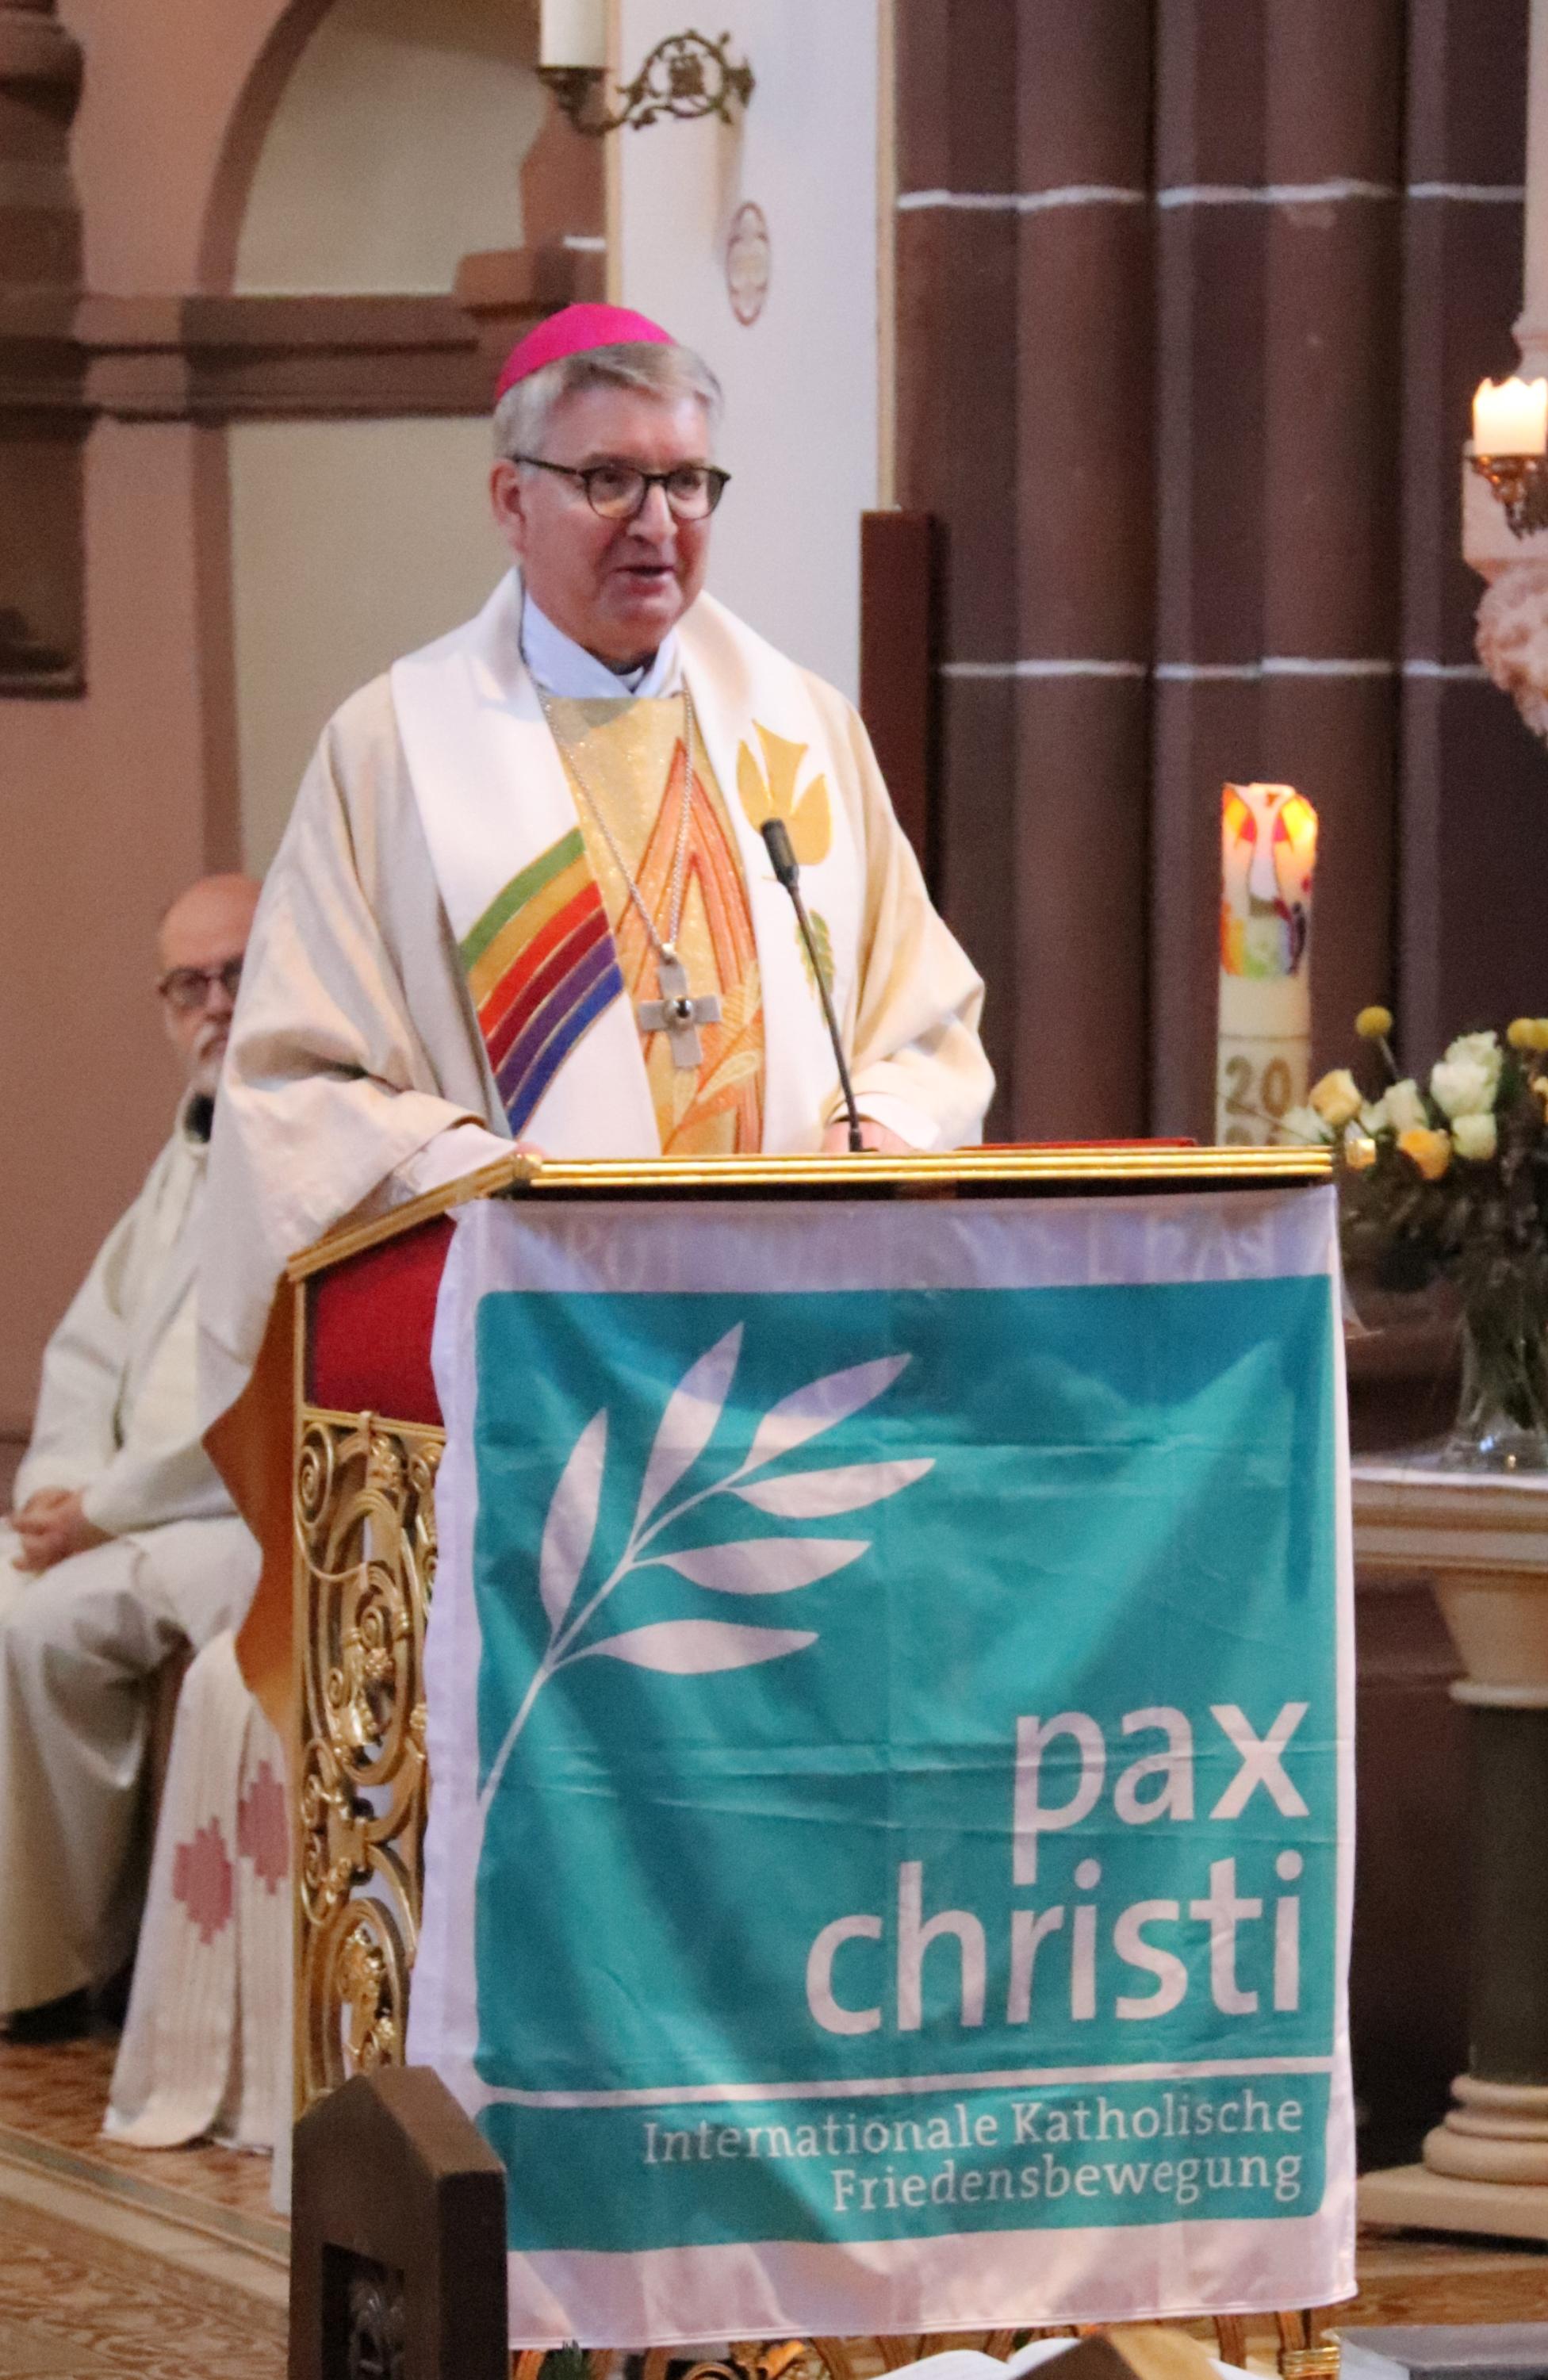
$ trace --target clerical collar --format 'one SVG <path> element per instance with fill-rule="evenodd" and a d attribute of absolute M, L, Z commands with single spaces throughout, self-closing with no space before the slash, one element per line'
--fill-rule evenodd
<path fill-rule="evenodd" d="M 521 653 L 537 684 L 545 694 L 563 699 L 617 698 L 623 696 L 661 697 L 678 693 L 683 679 L 676 633 L 671 633 L 650 661 L 627 674 L 614 671 L 550 622 L 529 593 L 524 593 L 521 625 Z"/>

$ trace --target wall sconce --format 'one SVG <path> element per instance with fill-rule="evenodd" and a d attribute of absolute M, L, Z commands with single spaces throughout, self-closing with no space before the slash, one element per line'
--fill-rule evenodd
<path fill-rule="evenodd" d="M 577 131 L 599 138 L 626 127 L 644 128 L 662 118 L 692 119 L 713 115 L 728 125 L 734 123 L 733 106 L 746 107 L 756 83 L 751 66 L 733 62 L 729 54 L 730 33 L 714 42 L 694 30 L 666 37 L 649 53 L 634 79 L 620 90 L 618 109 L 611 115 L 593 112 L 605 71 L 605 10 L 590 0 L 543 0 L 540 76 Z"/>
<path fill-rule="evenodd" d="M 1513 534 L 1518 539 L 1548 528 L 1548 379 L 1539 378 L 1528 382 L 1516 377 L 1497 385 L 1485 379 L 1473 398 L 1473 445 L 1468 458 L 1471 468 L 1485 480 L 1500 504 Z"/>

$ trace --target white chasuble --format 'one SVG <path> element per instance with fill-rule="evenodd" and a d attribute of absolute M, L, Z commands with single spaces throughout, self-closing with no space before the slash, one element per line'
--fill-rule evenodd
<path fill-rule="evenodd" d="M 599 881 L 574 789 L 520 648 L 521 582 L 508 576 L 478 618 L 354 695 L 325 729 L 268 878 L 248 950 L 212 1145 L 208 1255 L 200 1281 L 201 1402 L 206 1421 L 233 1402 L 251 1369 L 285 1260 L 334 1224 L 473 1172 L 514 1133 L 559 1158 L 655 1156 L 685 1121 L 671 1110 L 664 1136 L 635 998 L 652 996 L 652 973 Z M 772 814 L 785 819 L 798 858 L 862 1112 L 919 1149 L 946 1149 L 976 1140 L 994 1082 L 976 1033 L 984 987 L 932 905 L 858 718 L 844 699 L 701 595 L 674 633 L 695 716 L 695 757 L 722 854 L 741 879 L 756 970 L 732 954 L 741 981 L 756 975 L 762 1008 L 761 1150 L 815 1151 L 841 1109 L 836 1066 L 788 898 L 775 880 L 757 828 Z M 733 1145 L 750 1147 L 744 1115 Z"/>
<path fill-rule="evenodd" d="M 636 1018 L 568 776 L 519 648 L 520 589 L 510 575 L 474 622 L 393 666 L 393 695 L 421 822 L 512 1135 L 558 1154 L 659 1154 L 662 1139 Z M 843 1016 L 857 981 L 866 871 L 851 820 L 828 790 L 840 764 L 803 674 L 711 599 L 701 595 L 678 629 L 683 672 L 711 774 L 724 795 L 745 885 L 764 1002 L 763 1148 L 808 1150 L 818 1146 L 838 1087 L 816 987 L 758 830 L 765 817 L 784 816 L 804 865 L 804 892 L 821 929 L 836 1007 Z"/>

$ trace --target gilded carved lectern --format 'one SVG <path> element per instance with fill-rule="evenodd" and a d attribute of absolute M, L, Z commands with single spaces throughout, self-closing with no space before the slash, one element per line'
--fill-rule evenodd
<path fill-rule="evenodd" d="M 427 1889 L 426 1826 L 436 1763 L 437 2010 L 416 2013 L 417 2049 L 449 2078 L 507 2166 L 514 2335 L 529 2355 L 586 2328 L 559 2279 L 681 2254 L 683 2303 L 742 2313 L 690 2337 L 752 2335 L 757 2294 L 694 2297 L 715 2241 L 792 2237 L 810 2258 L 974 2256 L 1066 2269 L 1095 2226 L 1118 2265 L 1152 2224 L 1261 2246 L 1264 2277 L 1300 2271 L 1280 2244 L 1341 2220 L 1347 2188 L 1348 1537 L 1331 1198 L 1324 1153 L 1149 1146 L 703 1163 L 510 1160 L 376 1223 L 333 1234 L 293 1262 L 296 2107 L 404 2058 Z M 427 1619 L 438 1579 L 437 1475 L 461 1514 L 439 1592 L 475 1623 L 477 1675 L 426 1670 Z M 447 1959 L 476 1967 L 478 2082 L 439 2030 Z M 767 1932 L 760 2013 L 743 2072 L 721 1979 Z M 1312 2315 L 1276 2315 L 1286 2373 L 1336 2368 Z M 1255 2285 L 1212 2307 L 1223 2353 L 1240 2361 Z M 1123 2315 L 1053 2284 L 1045 2325 Z M 718 1907 L 712 1956 L 671 1897 L 690 1875 L 695 1908 Z M 993 2352 L 1041 2326 L 1025 2286 Z M 790 1941 L 758 1922 L 771 1856 Z M 599 2215 L 599 2180 L 629 2167 L 628 2207 Z M 634 2337 L 625 2290 L 593 2336 Z M 903 2361 L 879 2297 L 867 2327 Z M 477 1947 L 444 1912 L 478 1904 Z M 815 2349 L 842 2375 L 850 2350 L 830 2338 Z"/>

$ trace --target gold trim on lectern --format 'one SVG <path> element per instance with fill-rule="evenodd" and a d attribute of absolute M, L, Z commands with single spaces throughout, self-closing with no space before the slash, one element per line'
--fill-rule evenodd
<path fill-rule="evenodd" d="M 988 1196 L 1045 1188 L 1058 1192 L 1308 1185 L 1332 1180 L 1330 1148 L 1171 1148 L 1139 1145 L 1106 1148 L 970 1149 L 920 1156 L 823 1154 L 716 1159 L 602 1159 L 562 1160 L 513 1153 L 366 1223 L 336 1229 L 290 1258 L 288 1277 L 296 1281 L 392 1239 L 455 1206 L 497 1196 L 672 1197 L 789 1195 L 931 1196 Z"/>

